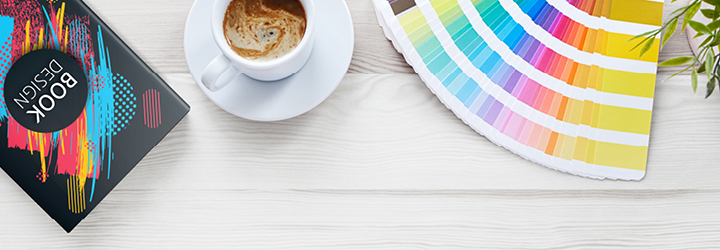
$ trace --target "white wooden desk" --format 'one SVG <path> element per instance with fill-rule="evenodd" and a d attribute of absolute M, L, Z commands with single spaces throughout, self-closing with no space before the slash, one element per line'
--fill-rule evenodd
<path fill-rule="evenodd" d="M 0 174 L 0 249 L 55 247 L 88 249 L 126 247 L 278 249 L 404 249 L 633 248 L 637 249 L 720 248 L 720 92 L 705 100 L 702 94 L 693 94 L 687 74 L 661 83 L 675 68 L 661 68 L 656 91 L 647 175 L 641 182 L 593 180 L 554 171 L 528 161 L 486 140 L 453 115 L 430 91 L 383 36 L 369 0 L 347 0 L 355 26 L 355 50 L 350 69 L 336 91 L 318 107 L 300 117 L 273 123 L 254 122 L 232 116 L 211 103 L 201 92 L 187 69 L 183 49 L 183 28 L 193 0 L 122 1 L 108 0 L 86 0 L 90 6 L 193 107 L 185 119 L 142 161 L 72 233 L 67 234 L 34 203 L 6 174 Z M 691 53 L 684 36 L 675 36 L 661 54 L 661 60 Z M 666 3 L 666 14 L 681 5 Z"/>

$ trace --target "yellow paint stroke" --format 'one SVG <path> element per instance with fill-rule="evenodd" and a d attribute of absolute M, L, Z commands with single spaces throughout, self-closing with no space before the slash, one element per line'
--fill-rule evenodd
<path fill-rule="evenodd" d="M 41 28 L 40 31 L 38 38 L 38 42 L 37 45 L 38 43 L 37 49 L 43 49 L 44 47 L 43 48 L 44 42 L 43 44 L 44 40 L 43 42 L 44 34 L 44 28 Z"/>
<path fill-rule="evenodd" d="M 70 178 L 68 178 L 67 181 L 68 199 L 68 206 L 70 211 L 73 212 L 74 210 L 73 202 L 74 200 L 72 197 L 73 193 L 72 192 L 73 188 L 71 186 Z"/>
<path fill-rule="evenodd" d="M 67 189 L 68 207 L 71 212 L 73 210 L 72 207 L 71 190 L 70 185 L 70 181 L 69 177 L 66 181 L 67 185 L 66 184 Z"/>
<path fill-rule="evenodd" d="M 86 209 L 85 194 L 84 185 L 84 181 L 82 181 L 83 185 L 81 187 L 80 192 L 81 190 L 79 199 L 81 202 L 81 212 L 82 212 Z M 82 180 L 85 180 L 87 178 L 82 178 Z"/>
<path fill-rule="evenodd" d="M 61 48 L 62 51 L 66 53 L 67 53 L 67 41 L 68 31 L 66 27 L 64 34 L 64 37 L 62 42 L 63 46 Z"/>
<path fill-rule="evenodd" d="M 24 55 L 28 53 L 30 49 L 30 35 L 29 37 L 30 31 L 29 32 L 30 26 L 30 22 L 29 19 L 26 23 L 25 31 L 26 35 L 24 45 L 25 45 L 23 50 L 22 53 Z"/>
<path fill-rule="evenodd" d="M 78 187 L 77 191 L 79 192 L 78 198 L 79 204 L 79 208 L 80 208 L 79 212 L 83 212 L 86 208 L 85 195 L 85 191 L 84 189 L 86 180 L 86 176 L 75 176 L 78 181 Z"/>
<path fill-rule="evenodd" d="M 58 43 L 59 41 L 60 43 L 63 36 L 63 21 L 64 17 L 65 3 L 63 2 L 61 7 L 58 12 L 56 16 L 57 23 L 55 25 L 57 32 L 58 30 L 57 37 Z"/>
<path fill-rule="evenodd" d="M 86 209 L 85 192 L 85 182 L 86 178 L 78 176 L 71 176 L 66 181 L 67 185 L 68 195 L 68 209 L 73 213 L 82 213 Z"/>
<path fill-rule="evenodd" d="M 65 3 L 63 2 L 60 9 L 59 14 L 58 28 L 61 32 L 62 31 L 63 19 L 64 19 Z"/>
<path fill-rule="evenodd" d="M 59 31 L 58 36 L 59 44 L 61 51 L 65 52 L 65 49 L 63 45 L 63 38 L 64 36 L 66 40 L 67 35 L 67 31 L 66 29 L 64 33 L 63 30 L 63 25 L 64 17 L 65 3 L 63 2 L 58 15 L 59 15 L 57 30 Z"/>
<path fill-rule="evenodd" d="M 85 196 L 85 185 L 86 177 L 76 176 L 71 176 L 67 178 L 68 200 L 68 209 L 70 212 L 78 214 L 84 212 L 86 207 Z"/>
<path fill-rule="evenodd" d="M 65 153 L 64 140 L 62 139 L 63 138 L 64 130 L 60 130 L 58 134 L 58 138 L 61 138 L 60 141 L 60 144 L 61 152 L 64 156 Z"/>
<path fill-rule="evenodd" d="M 50 28 L 58 32 L 54 33 L 57 37 L 50 38 L 59 41 L 57 45 L 61 51 L 66 52 L 67 43 L 68 29 L 63 29 L 64 16 L 65 6 L 64 1 L 56 14 L 56 23 L 52 23 Z M 27 20 L 25 27 L 25 40 L 22 45 L 21 51 L 21 55 L 24 55 L 30 52 L 38 49 L 42 49 L 46 48 L 45 39 L 45 32 L 43 27 L 41 27 L 37 39 L 37 43 L 33 44 L 30 38 L 30 20 Z M 49 19 L 48 22 L 52 22 Z"/>
<path fill-rule="evenodd" d="M 80 182 L 82 186 L 84 186 L 89 172 L 90 170 L 90 159 L 86 153 L 80 153 L 79 156 L 81 156 L 79 163 L 76 168 L 76 176 L 81 179 L 78 181 Z M 85 148 L 85 150 L 79 152 L 88 152 L 87 148 Z"/>
<path fill-rule="evenodd" d="M 77 176 L 82 176 L 87 177 L 91 170 L 91 166 L 94 166 L 93 155 L 90 149 L 90 145 L 87 143 L 78 143 L 77 154 L 76 162 L 78 163 Z M 87 142 L 87 129 L 88 129 L 86 125 L 87 121 L 81 120 L 85 122 L 78 122 L 76 126 L 78 126 L 77 132 L 78 131 L 76 140 L 79 142 Z M 86 111 L 84 110 L 80 117 L 86 117 Z"/>
<path fill-rule="evenodd" d="M 71 212 L 76 213 L 81 213 L 86 209 L 85 194 L 85 190 L 84 188 L 87 181 L 89 172 L 91 171 L 92 161 L 92 155 L 89 150 L 90 145 L 87 143 L 78 143 L 76 159 L 77 161 L 76 172 L 69 177 L 68 182 L 68 207 Z M 75 125 L 78 131 L 76 140 L 79 142 L 87 142 L 87 129 L 86 122 L 77 122 Z M 80 117 L 85 116 L 86 111 L 84 110 Z M 81 118 L 80 121 L 84 121 Z"/>
<path fill-rule="evenodd" d="M 39 140 L 38 144 L 38 148 L 40 152 L 41 162 L 41 166 L 43 177 L 42 175 L 42 180 L 43 184 L 45 182 L 48 175 L 47 174 L 47 164 L 45 158 L 45 150 L 46 152 L 45 145 L 45 141 L 46 137 L 44 133 L 37 133 L 38 135 Z"/>
<path fill-rule="evenodd" d="M 76 200 L 77 200 L 75 194 L 74 190 L 75 190 L 74 186 L 74 182 L 72 180 L 72 175 L 71 177 L 67 179 L 70 181 L 70 186 L 69 186 L 71 194 L 72 208 L 71 212 L 76 213 L 77 209 Z"/>
<path fill-rule="evenodd" d="M 28 140 L 29 150 L 31 154 L 32 156 L 33 154 L 33 149 L 32 140 L 32 136 L 31 138 L 32 131 L 28 130 Z"/>

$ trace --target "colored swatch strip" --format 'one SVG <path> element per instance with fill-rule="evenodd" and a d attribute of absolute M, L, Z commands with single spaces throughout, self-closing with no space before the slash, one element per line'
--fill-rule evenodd
<path fill-rule="evenodd" d="M 517 6 L 511 1 L 485 0 L 483 1 L 476 1 L 475 6 L 476 10 L 480 15 L 484 23 L 509 46 L 514 49 L 517 46 L 521 48 L 524 42 L 530 45 L 537 42 L 543 46 L 542 49 L 548 49 L 552 52 L 541 52 L 549 58 L 554 58 L 557 54 L 566 60 L 568 56 L 582 64 L 589 64 L 588 61 L 582 62 L 583 59 L 590 59 L 587 54 L 594 52 L 597 35 L 605 35 L 612 39 L 618 36 L 626 36 L 625 41 L 633 37 L 628 35 L 611 33 L 589 29 L 571 34 L 571 32 L 564 32 L 570 36 L 576 38 L 573 45 L 577 49 L 567 50 L 558 50 L 563 43 L 558 40 L 558 44 L 551 43 L 547 40 L 541 41 L 527 33 L 536 27 L 525 27 L 513 19 L 520 15 L 525 15 L 518 9 L 516 15 L 512 15 L 504 8 Z M 623 66 L 628 67 L 633 71 L 640 67 L 642 71 L 649 72 L 655 69 L 655 65 L 651 63 L 644 63 L 640 61 L 631 60 L 637 58 L 637 52 L 633 54 L 626 52 L 629 50 L 623 50 L 623 53 L 613 54 L 606 56 L 603 53 L 599 65 L 604 68 L 612 68 L 618 70 L 624 70 Z M 640 59 L 653 62 L 658 59 L 651 56 L 647 56 Z M 534 33 L 547 34 L 545 30 L 538 28 Z M 553 36 L 546 36 L 552 40 Z M 545 23 L 556 23 L 554 21 Z M 581 48 L 579 52 L 577 48 Z"/>
<path fill-rule="evenodd" d="M 639 179 L 644 176 L 647 154 L 655 73 L 632 72 L 603 68 L 591 63 L 616 56 L 605 51 L 614 44 L 605 37 L 589 36 L 587 26 L 563 15 L 544 0 L 473 0 L 420 0 L 416 2 L 411 0 L 373 0 L 377 14 L 386 35 L 436 95 L 457 115 L 477 131 L 496 143 L 528 159 L 554 169 L 594 178 Z M 546 48 L 547 37 L 552 37 L 552 42 L 565 44 L 561 54 Z M 656 63 L 657 51 L 655 47 L 653 58 L 641 60 L 622 58 L 630 63 Z M 633 79 L 645 81 L 645 85 L 628 87 Z M 544 38 L 536 39 L 528 30 L 535 34 L 542 30 Z M 551 18 L 564 20 L 548 26 Z M 566 6 L 578 10 L 573 3 L 565 2 Z M 576 63 L 584 60 L 585 64 Z"/>
<path fill-rule="evenodd" d="M 454 16 L 458 19 L 448 18 L 451 20 L 443 22 L 449 30 L 433 30 L 434 33 L 442 33 L 455 32 L 451 39 L 455 42 L 453 47 L 450 43 L 445 44 L 446 50 L 456 50 L 458 54 L 463 53 L 467 58 L 456 57 L 456 61 L 461 62 L 465 60 L 477 68 L 463 69 L 464 72 L 481 71 L 493 83 L 498 85 L 515 99 L 521 101 L 528 106 L 530 111 L 537 111 L 551 118 L 560 121 L 572 123 L 572 125 L 565 126 L 578 130 L 577 126 L 581 120 L 581 115 L 584 100 L 578 100 L 564 95 L 538 83 L 538 79 L 543 79 L 539 71 L 527 75 L 506 62 L 501 55 L 487 46 L 488 42 L 484 41 L 481 37 L 470 28 L 465 31 L 459 28 L 456 32 L 452 27 L 459 22 L 466 27 L 470 27 L 467 20 L 461 16 Z M 629 144 L 644 145 L 647 141 L 647 137 L 624 133 L 620 135 L 610 139 L 616 138 L 623 141 L 609 141 L 619 143 L 628 143 L 627 138 L 637 138 L 634 143 L 630 140 Z M 430 9 L 426 17 L 436 18 Z M 431 3 L 448 2 L 452 1 L 434 1 Z M 483 54 L 484 52 L 488 56 L 473 56 Z M 477 46 L 468 46 L 474 42 Z M 471 63 L 468 58 L 475 58 Z M 634 128 L 625 128 L 630 131 Z M 448 11 L 443 14 L 452 13 Z M 588 121 L 585 125 L 590 125 Z M 448 35 L 444 37 L 452 37 Z"/>
<path fill-rule="evenodd" d="M 584 12 L 596 17 L 605 17 L 612 20 L 625 21 L 625 22 L 655 25 L 660 25 L 662 17 L 662 12 L 664 1 L 662 0 L 559 0 L 564 1 Z"/>
<path fill-rule="evenodd" d="M 568 110 L 575 109 L 576 118 L 570 117 L 570 122 L 576 124 L 581 121 L 580 110 L 586 110 L 586 116 L 591 114 L 593 103 L 600 103 L 600 108 L 614 111 L 612 112 L 603 112 L 603 123 L 595 124 L 601 128 L 647 135 L 649 131 L 650 110 L 652 106 L 652 99 L 648 97 L 620 95 L 625 100 L 618 102 L 609 102 L 615 105 L 604 105 L 609 98 L 590 98 L 584 91 L 580 92 L 576 90 L 590 87 L 601 92 L 594 91 L 595 95 L 602 97 L 609 95 L 601 91 L 605 88 L 597 88 L 596 82 L 604 83 L 605 75 L 613 76 L 618 75 L 625 77 L 644 78 L 647 85 L 654 86 L 654 74 L 628 72 L 608 70 L 594 66 L 584 66 L 576 64 L 566 64 L 562 57 L 550 50 L 544 48 L 535 40 L 533 45 L 525 47 L 519 54 L 533 67 L 560 81 L 575 87 L 576 91 L 563 93 L 568 99 Z M 518 47 L 507 40 L 510 34 L 492 31 L 483 33 L 489 33 L 491 38 L 496 38 L 500 39 L 498 43 L 504 43 L 514 50 L 513 52 L 502 52 L 502 47 L 497 51 L 501 56 L 514 57 Z M 451 16 L 448 20 L 441 21 L 447 25 L 448 30 L 452 32 L 452 26 L 457 23 L 467 26 L 467 20 L 458 19 L 454 21 Z M 638 117 L 637 122 L 627 122 L 627 117 Z M 438 2 L 454 2 L 450 1 L 435 0 L 432 5 Z M 653 88 L 651 87 L 649 92 L 648 96 L 652 97 Z M 470 30 L 463 35 L 475 35 Z M 443 14 L 454 12 L 448 8 Z M 585 125 L 591 125 L 587 119 Z M 522 34 L 522 29 L 515 29 Z M 626 125 L 621 128 L 615 125 Z M 551 81 L 541 81 L 545 84 Z M 612 82 L 607 84 L 612 87 Z M 579 108 L 586 105 L 585 109 Z M 464 39 L 459 37 L 455 40 Z M 476 22 L 483 22 L 476 19 Z"/>
<path fill-rule="evenodd" d="M 575 110 L 575 114 L 580 114 L 579 113 L 582 109 L 578 108 L 581 107 L 577 105 L 575 106 L 577 107 L 573 108 L 569 105 L 565 105 L 568 104 L 572 104 L 572 100 L 571 99 L 569 103 L 565 101 L 568 99 L 562 98 L 560 102 L 560 109 L 556 117 L 558 119 L 563 120 L 563 119 L 567 121 L 570 116 L 568 115 L 571 110 Z M 563 129 L 564 131 L 569 132 L 569 134 L 575 134 L 576 134 L 578 129 L 579 128 L 575 127 L 575 133 L 571 132 L 573 131 L 568 131 L 568 129 Z M 432 20 L 433 13 L 429 12 L 426 12 L 426 17 L 430 17 Z M 563 138 L 563 133 L 558 130 L 552 129 L 555 131 L 560 132 L 560 139 L 562 139 Z M 574 147 L 571 145 L 566 145 L 567 150 L 568 149 L 572 149 Z M 434 1 L 431 3 L 436 4 L 434 3 L 446 2 L 444 1 Z M 571 137 L 565 137 L 565 138 L 570 139 L 575 136 L 569 136 Z M 568 151 L 565 153 L 569 153 L 573 151 Z M 564 108 L 566 112 L 562 112 Z M 579 116 L 575 115 L 575 117 L 579 118 Z M 548 143 L 552 144 L 552 140 Z M 570 155 L 565 156 L 570 158 Z M 568 134 L 564 134 L 565 136 L 569 135 Z M 500 84 L 504 84 L 501 81 Z M 645 141 L 642 143 L 646 143 L 646 139 Z M 572 141 L 569 142 L 572 144 Z M 562 118 L 563 116 L 564 114 L 564 118 Z M 443 12 L 446 13 L 448 12 Z M 445 22 L 448 23 L 450 22 Z M 548 153 L 550 152 L 545 152 Z"/>
<path fill-rule="evenodd" d="M 657 55 L 653 54 L 647 54 L 639 58 L 639 52 L 640 51 L 629 51 L 635 44 L 626 42 L 637 33 L 643 33 L 658 28 L 662 20 L 646 20 L 654 25 L 635 25 L 623 23 L 625 28 L 635 26 L 629 30 L 616 29 L 618 32 L 608 31 L 603 29 L 591 28 L 565 15 L 545 0 L 513 0 L 500 0 L 499 2 L 510 11 L 514 19 L 520 16 L 526 16 L 543 31 L 561 41 L 582 51 L 592 53 L 601 53 L 609 57 L 627 59 L 637 64 L 642 64 L 642 61 L 649 62 L 653 64 L 650 70 L 655 66 L 654 64 L 657 60 Z M 591 40 L 605 40 L 605 37 L 614 46 L 596 47 L 587 45 L 586 41 Z M 606 19 L 595 18 L 594 22 L 589 23 L 606 22 L 614 22 Z M 516 13 L 512 14 L 516 10 L 521 13 Z M 616 62 L 607 62 L 611 65 Z M 530 25 L 522 24 L 526 27 Z M 533 30 L 532 27 L 528 31 Z M 640 61 L 636 61 L 638 57 Z"/>
<path fill-rule="evenodd" d="M 592 52 L 596 49 L 598 53 L 603 53 L 603 48 L 615 48 L 617 43 L 614 39 L 610 42 L 597 42 L 591 35 L 583 36 L 579 44 L 587 51 L 584 55 L 573 54 L 573 52 L 581 52 L 568 47 L 563 47 L 552 49 L 547 42 L 537 39 L 526 32 L 526 28 L 513 21 L 507 12 L 503 10 L 498 1 L 485 1 L 480 3 L 496 2 L 491 7 L 478 5 L 476 7 L 483 19 L 486 23 L 496 36 L 502 40 L 513 52 L 545 73 L 572 85 L 575 74 L 579 72 L 582 76 L 591 71 L 594 62 L 599 64 L 600 69 L 614 75 L 625 75 L 635 73 L 645 73 L 645 77 L 650 80 L 650 85 L 654 84 L 654 73 L 656 66 L 657 56 L 653 57 L 649 55 L 641 59 L 653 62 L 652 63 L 640 61 L 628 60 L 630 58 L 637 58 L 637 55 L 628 54 L 630 47 L 622 52 L 610 56 L 621 56 L 625 58 L 606 57 L 601 54 L 593 58 Z M 622 46 L 631 36 L 619 40 Z M 642 67 L 641 72 L 630 72 Z M 571 59 L 564 55 L 573 55 Z M 651 108 L 646 105 L 645 109 Z"/>

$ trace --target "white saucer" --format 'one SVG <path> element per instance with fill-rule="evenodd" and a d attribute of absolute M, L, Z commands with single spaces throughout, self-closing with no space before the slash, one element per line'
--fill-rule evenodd
<path fill-rule="evenodd" d="M 202 91 L 217 105 L 228 112 L 247 119 L 261 121 L 275 121 L 291 118 L 302 114 L 317 106 L 333 92 L 347 71 L 353 53 L 354 35 L 350 13 L 344 1 L 338 0 L 315 0 L 316 16 L 316 31 L 313 51 L 305 66 L 297 73 L 279 81 L 265 82 L 252 79 L 242 74 L 234 76 L 230 84 L 217 92 L 211 92 L 201 83 L 200 78 L 205 66 L 215 57 L 221 53 L 212 36 L 210 26 L 210 14 L 213 0 L 196 0 L 191 9 L 186 24 L 184 38 L 184 47 L 187 63 L 191 73 Z"/>

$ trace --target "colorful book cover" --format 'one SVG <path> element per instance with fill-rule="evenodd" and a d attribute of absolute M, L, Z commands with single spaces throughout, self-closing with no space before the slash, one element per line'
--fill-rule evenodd
<path fill-rule="evenodd" d="M 642 58 L 638 50 L 630 50 L 636 44 L 629 41 L 632 37 L 661 27 L 663 1 L 648 0 L 373 0 L 377 16 L 385 34 L 438 98 L 463 121 L 490 140 L 529 160 L 554 169 L 587 177 L 632 180 L 638 180 L 645 176 L 659 47 L 658 40 Z"/>
<path fill-rule="evenodd" d="M 69 233 L 189 111 L 189 106 L 154 72 L 105 24 L 81 0 L 1 0 L 0 6 L 0 89 L 2 93 L 0 111 L 0 143 L 0 166 L 32 199 Z"/>

